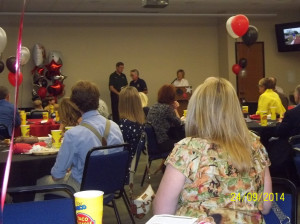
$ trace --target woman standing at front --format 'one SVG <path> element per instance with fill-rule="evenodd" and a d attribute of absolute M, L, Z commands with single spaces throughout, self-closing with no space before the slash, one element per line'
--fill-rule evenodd
<path fill-rule="evenodd" d="M 188 106 L 188 113 L 186 121 L 186 138 L 178 142 L 166 162 L 167 167 L 154 201 L 154 214 L 173 214 L 196 217 L 202 220 L 214 223 L 264 223 L 262 214 L 268 213 L 271 207 L 271 202 L 265 202 L 252 199 L 246 200 L 247 195 L 258 196 L 264 193 L 271 193 L 272 191 L 269 169 L 270 162 L 267 154 L 258 137 L 248 130 L 244 120 L 235 90 L 226 79 L 209 78 L 196 89 L 192 96 Z M 244 199 L 239 202 L 239 198 Z"/>

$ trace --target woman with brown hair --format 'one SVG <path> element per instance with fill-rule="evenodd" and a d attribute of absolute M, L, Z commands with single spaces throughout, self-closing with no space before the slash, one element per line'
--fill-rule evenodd
<path fill-rule="evenodd" d="M 259 137 L 249 131 L 244 120 L 236 93 L 230 82 L 224 79 L 211 77 L 198 87 L 193 94 L 189 102 L 185 128 L 187 137 L 177 144 L 165 162 L 166 169 L 154 201 L 154 214 L 174 214 L 194 217 L 202 221 L 213 223 L 264 223 L 262 214 L 267 214 L 271 208 L 272 201 L 264 201 L 263 196 L 272 193 L 272 187 L 269 169 L 270 163 L 267 152 L 259 141 Z"/>
<path fill-rule="evenodd" d="M 175 99 L 175 87 L 172 85 L 168 85 L 166 84 L 159 89 L 158 96 L 158 103 L 152 106 L 149 111 L 147 117 L 147 121 L 153 126 L 156 136 L 159 149 L 162 152 L 169 152 L 173 149 L 174 145 L 180 138 L 177 133 L 173 133 L 176 131 L 171 131 L 173 127 L 179 128 L 182 124 L 177 109 L 179 107 L 179 103 Z"/>
<path fill-rule="evenodd" d="M 82 114 L 81 113 L 79 109 L 70 99 L 71 98 L 65 97 L 67 98 L 63 98 L 59 105 L 58 110 L 61 123 L 60 128 L 60 130 L 64 130 L 65 127 L 70 126 L 75 126 L 79 124 L 80 123 Z"/>

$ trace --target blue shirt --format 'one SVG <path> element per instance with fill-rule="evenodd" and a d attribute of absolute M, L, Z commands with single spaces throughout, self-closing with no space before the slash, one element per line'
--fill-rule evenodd
<path fill-rule="evenodd" d="M 71 167 L 71 174 L 74 179 L 79 183 L 81 183 L 86 156 L 89 150 L 95 147 L 102 146 L 101 142 L 95 134 L 85 127 L 79 125 L 65 132 L 63 143 L 59 151 L 57 156 L 56 161 L 51 171 L 51 175 L 55 178 L 62 178 L 66 175 L 67 169 Z M 103 137 L 106 123 L 106 118 L 100 115 L 97 110 L 93 110 L 87 112 L 83 114 L 82 119 L 82 123 L 86 123 L 92 125 Z M 124 143 L 121 131 L 118 125 L 111 120 L 111 125 L 109 133 L 107 140 L 107 145 L 119 144 Z M 117 149 L 110 149 L 104 152 L 102 151 L 97 151 L 98 154 L 102 153 L 103 154 L 117 152 L 122 150 L 122 147 Z"/>
<path fill-rule="evenodd" d="M 11 136 L 13 127 L 14 115 L 14 105 L 7 101 L 8 100 L 2 99 L 4 100 L 0 100 L 0 123 L 5 125 L 7 126 L 9 135 Z M 20 125 L 21 123 L 19 113 L 16 113 L 15 127 L 21 126 Z"/>

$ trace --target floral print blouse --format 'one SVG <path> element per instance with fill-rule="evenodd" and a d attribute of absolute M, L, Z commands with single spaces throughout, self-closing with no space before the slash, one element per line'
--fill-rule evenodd
<path fill-rule="evenodd" d="M 172 152 L 166 160 L 166 164 L 170 164 L 185 176 L 186 180 L 179 199 L 176 215 L 196 217 L 200 220 L 216 223 L 232 224 L 233 223 L 265 223 L 260 211 L 263 209 L 263 200 L 258 200 L 259 196 L 264 190 L 264 168 L 271 165 L 266 151 L 260 142 L 257 136 L 251 133 L 252 143 L 252 166 L 249 172 L 242 174 L 238 172 L 228 160 L 227 153 L 215 144 L 210 143 L 204 139 L 188 137 L 178 142 Z"/>

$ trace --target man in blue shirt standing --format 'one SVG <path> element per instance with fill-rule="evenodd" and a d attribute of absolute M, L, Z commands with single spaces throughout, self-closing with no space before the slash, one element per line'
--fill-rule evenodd
<path fill-rule="evenodd" d="M 10 137 L 11 136 L 13 127 L 14 124 L 16 127 L 20 126 L 21 123 L 19 113 L 16 113 L 16 115 L 15 124 L 14 121 L 14 105 L 9 102 L 9 92 L 7 88 L 3 86 L 0 86 L 0 124 L 4 124 L 8 129 L 8 133 Z"/>
<path fill-rule="evenodd" d="M 88 151 L 94 147 L 101 146 L 102 142 L 88 126 L 92 126 L 93 129 L 106 139 L 107 145 L 120 144 L 124 142 L 121 131 L 118 125 L 112 121 L 108 121 L 107 119 L 100 115 L 98 111 L 100 93 L 96 85 L 88 81 L 78 81 L 72 89 L 70 100 L 76 104 L 82 113 L 82 122 L 77 126 L 67 131 L 64 135 L 63 143 L 57 156 L 55 164 L 51 170 L 51 176 L 47 176 L 42 178 L 37 181 L 37 185 L 54 184 L 63 183 L 72 186 L 77 191 L 79 191 L 82 178 L 85 160 Z M 97 153 L 112 153 L 123 150 L 119 148 L 117 149 L 110 149 L 105 152 L 100 151 Z M 43 194 L 37 194 L 35 200 L 43 200 Z M 108 123 L 110 123 L 110 128 L 108 124 Z"/>

